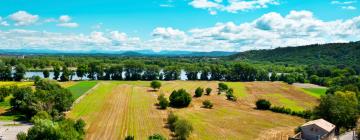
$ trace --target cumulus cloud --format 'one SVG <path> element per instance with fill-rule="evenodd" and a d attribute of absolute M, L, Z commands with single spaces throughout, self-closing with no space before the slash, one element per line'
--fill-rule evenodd
<path fill-rule="evenodd" d="M 15 22 L 15 26 L 24 26 L 33 24 L 37 22 L 39 18 L 39 16 L 37 15 L 33 15 L 25 11 L 19 11 L 15 13 L 14 13 L 9 16 L 11 20 L 13 20 Z"/>
<path fill-rule="evenodd" d="M 279 4 L 278 0 L 250 0 L 246 1 L 242 0 L 228 0 L 225 2 L 224 2 L 221 0 L 191 0 L 189 3 L 189 5 L 193 6 L 195 8 L 203 9 L 207 9 L 211 15 L 213 15 L 217 14 L 217 11 L 224 11 L 232 13 L 236 13 L 240 11 L 246 11 L 256 9 L 266 8 L 270 5 L 277 5 Z"/>
<path fill-rule="evenodd" d="M 71 28 L 75 28 L 79 26 L 79 24 L 75 22 L 71 22 L 71 20 L 72 20 L 70 16 L 66 15 L 61 15 L 58 20 L 60 23 L 57 24 L 57 26 Z"/>
<path fill-rule="evenodd" d="M 92 32 L 88 35 L 80 34 L 55 33 L 23 30 L 0 31 L 0 48 L 45 48 L 65 50 L 138 50 L 144 49 L 161 50 L 178 50 L 201 51 L 244 51 L 252 49 L 268 49 L 272 48 L 313 44 L 319 43 L 344 42 L 360 40 L 360 16 L 345 20 L 324 21 L 319 19 L 310 11 L 292 11 L 285 15 L 274 12 L 267 13 L 258 18 L 248 22 L 237 24 L 232 22 L 218 23 L 212 27 L 204 28 L 195 28 L 185 31 L 170 27 L 159 27 L 154 29 L 151 34 L 152 38 L 146 40 L 142 40 L 137 37 L 132 37 L 125 33 L 118 31 Z"/>
<path fill-rule="evenodd" d="M 184 32 L 180 30 L 171 28 L 171 27 L 166 28 L 162 27 L 157 27 L 159 28 L 155 28 L 152 33 L 152 36 L 157 37 L 165 38 L 180 39 L 185 37 L 185 35 L 186 37 L 185 32 Z"/>
<path fill-rule="evenodd" d="M 70 22 L 71 18 L 70 16 L 66 15 L 62 15 L 59 17 L 59 21 L 63 23 Z"/>

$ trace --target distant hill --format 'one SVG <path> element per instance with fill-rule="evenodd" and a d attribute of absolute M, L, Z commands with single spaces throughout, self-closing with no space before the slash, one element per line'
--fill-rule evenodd
<path fill-rule="evenodd" d="M 37 49 L 17 49 L 19 50 L 11 49 L 0 49 L 0 55 L 86 55 L 107 56 L 117 56 L 138 57 L 148 57 L 155 56 L 176 57 L 219 57 L 232 55 L 238 52 L 226 52 L 222 51 L 204 52 L 182 51 L 161 51 L 157 52 L 150 50 L 145 50 L 123 51 L 114 51 L 100 50 L 78 51 L 63 51 L 59 50 Z"/>
<path fill-rule="evenodd" d="M 304 46 L 294 47 L 289 47 L 279 48 L 267 50 L 253 50 L 239 53 L 226 57 L 232 60 L 244 60 L 255 61 L 276 63 L 285 64 L 313 64 L 336 65 L 360 65 L 360 41 L 357 42 L 343 43 L 318 44 Z"/>

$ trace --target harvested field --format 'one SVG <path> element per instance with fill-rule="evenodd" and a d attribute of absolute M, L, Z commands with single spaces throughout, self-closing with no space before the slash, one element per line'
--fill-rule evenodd
<path fill-rule="evenodd" d="M 76 119 L 81 118 L 85 120 L 87 124 L 86 128 L 87 130 L 86 139 L 123 139 L 128 135 L 134 135 L 136 139 L 147 139 L 147 137 L 155 133 L 159 133 L 171 139 L 171 133 L 165 126 L 167 115 L 171 110 L 182 118 L 189 120 L 194 125 L 194 131 L 190 138 L 194 140 L 229 139 L 243 140 L 254 139 L 284 139 L 293 134 L 293 129 L 305 122 L 302 118 L 266 111 L 261 111 L 255 110 L 253 105 L 257 98 L 263 98 L 267 97 L 275 104 L 279 105 L 283 104 L 288 107 L 302 109 L 317 104 L 317 99 L 290 85 L 278 82 L 264 82 L 242 83 L 238 82 L 230 83 L 226 83 L 235 90 L 235 95 L 239 97 L 237 102 L 228 101 L 224 94 L 217 96 L 217 86 L 218 82 L 198 81 L 172 81 L 162 82 L 162 87 L 158 92 L 153 92 L 149 86 L 150 82 L 138 81 L 100 81 L 97 87 L 93 90 L 79 102 L 67 116 Z M 178 109 L 170 108 L 167 110 L 158 110 L 156 106 L 158 94 L 163 93 L 168 97 L 173 90 L 183 88 L 193 95 L 196 87 L 212 88 L 213 90 L 210 96 L 203 95 L 201 98 L 193 98 L 192 102 L 188 108 Z M 202 108 L 202 101 L 208 99 L 214 103 L 214 109 L 208 109 Z"/>
<path fill-rule="evenodd" d="M 247 82 L 246 81 L 245 86 L 248 92 L 253 100 L 253 104 L 257 99 L 263 98 L 271 101 L 272 104 L 278 106 L 283 106 L 289 108 L 293 110 L 299 111 L 308 109 L 312 109 L 318 103 L 318 99 L 310 95 L 305 93 L 302 89 L 296 87 L 282 82 Z"/>

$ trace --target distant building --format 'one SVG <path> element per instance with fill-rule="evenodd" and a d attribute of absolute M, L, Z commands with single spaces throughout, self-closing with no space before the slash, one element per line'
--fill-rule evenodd
<path fill-rule="evenodd" d="M 301 131 L 301 132 L 290 138 L 288 139 L 291 140 L 333 140 L 335 137 L 335 125 L 332 124 L 323 119 L 320 119 L 316 120 L 310 121 L 304 124 L 300 127 Z"/>

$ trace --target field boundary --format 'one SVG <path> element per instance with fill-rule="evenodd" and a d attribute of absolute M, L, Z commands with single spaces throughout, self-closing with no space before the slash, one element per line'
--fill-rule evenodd
<path fill-rule="evenodd" d="M 83 98 L 89 94 L 91 93 L 89 92 L 91 92 L 99 86 L 100 85 L 98 84 L 102 82 L 99 82 L 98 83 L 87 91 L 82 95 L 75 100 L 72 105 L 70 111 L 74 106 L 74 105 L 78 104 Z"/>

